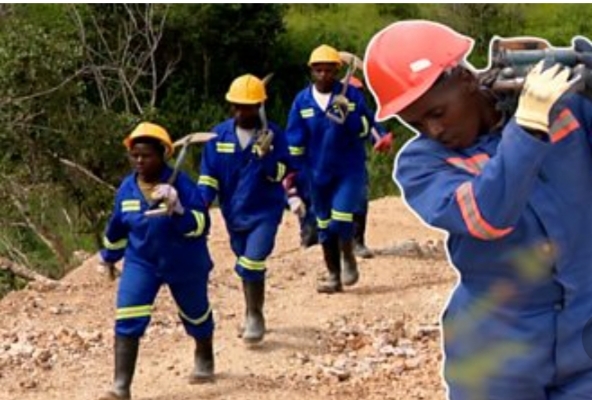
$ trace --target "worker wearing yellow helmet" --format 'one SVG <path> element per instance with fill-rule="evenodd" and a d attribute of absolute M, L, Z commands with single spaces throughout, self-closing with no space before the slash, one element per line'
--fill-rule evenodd
<path fill-rule="evenodd" d="M 285 201 L 285 194 L 281 183 L 288 169 L 288 151 L 283 132 L 278 125 L 267 121 L 264 105 L 267 98 L 265 83 L 254 75 L 247 74 L 237 78 L 232 82 L 225 98 L 230 104 L 233 116 L 212 129 L 218 135 L 206 145 L 203 152 L 198 185 L 206 204 L 212 204 L 217 197 L 230 237 L 231 247 L 236 256 L 235 270 L 242 281 L 246 306 L 245 321 L 242 339 L 247 343 L 257 343 L 263 339 L 265 331 L 265 322 L 263 311 L 265 292 L 266 261 L 273 249 L 278 227 L 282 219 Z"/>
<path fill-rule="evenodd" d="M 343 285 L 353 285 L 360 279 L 354 252 L 353 236 L 354 232 L 353 216 L 364 199 L 365 185 L 365 150 L 364 143 L 369 133 L 368 113 L 363 95 L 354 86 L 341 84 L 337 76 L 342 62 L 339 52 L 331 46 L 321 45 L 311 52 L 308 62 L 313 82 L 297 94 L 291 108 L 286 133 L 293 165 L 297 172 L 294 182 L 306 191 L 309 184 L 312 197 L 312 207 L 317 219 L 318 234 L 322 247 L 328 277 L 316 286 L 319 293 L 333 293 L 343 291 Z"/>
<path fill-rule="evenodd" d="M 124 263 L 118 288 L 114 346 L 115 366 L 115 376 L 113 386 L 100 400 L 119 400 L 131 398 L 131 390 L 140 340 L 149 324 L 155 298 L 161 286 L 167 283 L 179 310 L 179 316 L 188 335 L 195 339 L 195 368 L 190 377 L 190 382 L 197 383 L 213 379 L 214 355 L 212 346 L 213 320 L 207 293 L 208 278 L 212 263 L 206 242 L 209 225 L 207 209 L 193 181 L 181 171 L 171 183 L 173 171 L 166 163 L 166 158 L 173 154 L 173 145 L 165 128 L 152 123 L 143 122 L 123 141 L 135 171 L 124 179 L 117 192 L 113 211 L 104 236 L 104 247 L 100 252 L 101 266 L 114 278 L 116 274 L 115 263 L 124 258 Z M 170 206 L 171 215 L 149 217 L 144 213 L 159 203 Z"/>

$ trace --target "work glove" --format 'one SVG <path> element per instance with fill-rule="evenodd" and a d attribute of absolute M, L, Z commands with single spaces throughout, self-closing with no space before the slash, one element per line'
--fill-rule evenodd
<path fill-rule="evenodd" d="M 179 199 L 177 190 L 173 186 L 169 184 L 158 184 L 154 189 L 151 195 L 153 201 L 161 201 L 165 203 L 168 215 L 172 215 L 174 213 L 179 214 L 183 214 L 184 209 Z"/>
<path fill-rule="evenodd" d="M 550 115 L 553 107 L 561 96 L 568 91 L 578 78 L 569 80 L 570 72 L 568 68 L 561 69 L 561 66 L 557 64 L 548 69 L 543 72 L 543 61 L 541 61 L 530 71 L 526 77 L 521 93 L 515 115 L 517 124 L 526 129 L 530 130 L 543 132 L 548 134 L 550 123 Z"/>
<path fill-rule="evenodd" d="M 373 147 L 374 151 L 381 153 L 388 152 L 391 148 L 392 146 L 393 136 L 391 132 L 388 132 L 388 133 L 375 143 Z"/>
<path fill-rule="evenodd" d="M 259 158 L 262 158 L 272 150 L 272 144 L 274 135 L 271 130 L 266 130 L 262 131 L 259 131 L 257 138 L 253 146 L 253 152 L 255 152 Z"/>
<path fill-rule="evenodd" d="M 105 261 L 99 252 L 98 256 L 99 258 L 99 262 L 97 266 L 97 272 L 104 276 L 110 278 L 108 279 L 112 281 L 121 275 L 121 272 L 115 267 L 115 263 Z"/>
<path fill-rule="evenodd" d="M 298 195 L 292 195 L 288 197 L 288 204 L 291 212 L 298 216 L 299 218 L 303 218 L 305 216 L 306 212 L 306 208 L 305 204 L 302 200 Z"/>
<path fill-rule="evenodd" d="M 326 114 L 330 119 L 339 124 L 343 124 L 349 113 L 349 99 L 345 96 L 341 94 L 336 94 L 333 98 L 332 102 L 328 108 Z"/>

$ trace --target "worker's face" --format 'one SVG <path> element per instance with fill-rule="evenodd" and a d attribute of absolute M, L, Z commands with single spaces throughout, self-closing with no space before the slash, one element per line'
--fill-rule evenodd
<path fill-rule="evenodd" d="M 238 126 L 244 129 L 252 129 L 258 126 L 259 120 L 259 113 L 258 115 L 260 104 L 252 105 L 236 104 L 232 104 L 231 107 L 233 115 Z"/>
<path fill-rule="evenodd" d="M 311 69 L 312 79 L 315 86 L 318 91 L 322 93 L 327 93 L 331 91 L 337 75 L 339 68 L 338 64 L 332 63 L 317 63 L 311 65 Z"/>
<path fill-rule="evenodd" d="M 477 98 L 478 86 L 474 77 L 467 71 L 459 71 L 433 87 L 416 101 L 399 113 L 399 117 L 416 130 L 441 143 L 449 149 L 461 149 L 469 147 L 475 142 L 482 126 L 482 112 L 480 104 Z"/>
<path fill-rule="evenodd" d="M 164 164 L 164 157 L 161 150 L 154 145 L 149 143 L 134 143 L 129 153 L 129 157 L 133 167 L 140 177 L 148 181 L 158 178 Z"/>

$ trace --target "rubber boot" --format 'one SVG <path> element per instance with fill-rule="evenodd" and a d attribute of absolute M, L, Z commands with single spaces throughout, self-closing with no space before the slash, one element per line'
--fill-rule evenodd
<path fill-rule="evenodd" d="M 131 400 L 131 392 L 130 388 L 133 379 L 139 346 L 139 338 L 116 336 L 114 345 L 115 367 L 113 388 L 108 392 L 99 398 L 99 400 Z"/>
<path fill-rule="evenodd" d="M 304 248 L 308 248 L 318 244 L 318 232 L 317 228 L 316 219 L 307 215 L 299 219 L 300 226 L 300 230 L 301 246 Z"/>
<path fill-rule="evenodd" d="M 343 291 L 343 290 L 340 278 L 341 272 L 341 265 L 339 244 L 336 238 L 331 238 L 322 243 L 323 254 L 328 274 L 326 278 L 318 283 L 317 292 L 330 294 Z"/>
<path fill-rule="evenodd" d="M 194 365 L 194 369 L 189 378 L 189 384 L 199 384 L 214 381 L 214 354 L 212 337 L 204 339 L 195 339 Z"/>
<path fill-rule="evenodd" d="M 258 343 L 263 339 L 265 332 L 265 322 L 263 312 L 265 293 L 265 281 L 247 281 L 243 280 L 243 286 L 246 305 L 246 312 L 244 330 L 242 334 L 243 341 L 250 343 Z"/>
<path fill-rule="evenodd" d="M 353 223 L 354 221 L 354 252 L 356 256 L 366 259 L 373 258 L 374 256 L 373 252 L 365 245 L 365 235 L 367 220 L 367 212 L 363 212 L 365 213 L 354 214 Z"/>
<path fill-rule="evenodd" d="M 345 241 L 340 240 L 339 245 L 343 259 L 343 267 L 341 277 L 341 281 L 343 285 L 347 286 L 351 286 L 358 282 L 359 276 L 356 259 L 355 255 L 353 251 L 354 245 L 353 239 Z"/>

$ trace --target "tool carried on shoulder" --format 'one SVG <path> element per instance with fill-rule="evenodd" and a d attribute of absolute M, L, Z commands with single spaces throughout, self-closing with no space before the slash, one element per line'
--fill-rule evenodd
<path fill-rule="evenodd" d="M 349 100 L 346 96 L 348 86 L 350 82 L 351 78 L 358 69 L 363 70 L 363 63 L 361 59 L 352 53 L 342 51 L 338 53 L 343 63 L 347 65 L 347 70 L 344 79 L 342 80 L 343 84 L 340 93 L 334 96 L 326 111 L 326 116 L 333 121 L 339 124 L 343 124 L 345 121 L 349 112 Z"/>
<path fill-rule="evenodd" d="M 481 84 L 491 89 L 499 98 L 498 107 L 501 111 L 513 113 L 517 105 L 518 98 L 523 86 L 526 75 L 538 62 L 543 61 L 545 69 L 557 63 L 572 70 L 572 77 L 580 77 L 579 82 L 571 89 L 592 98 L 592 77 L 590 71 L 592 67 L 592 43 L 586 38 L 580 36 L 572 39 L 572 47 L 553 47 L 545 40 L 538 38 L 506 38 L 494 37 L 490 45 L 490 65 L 487 70 L 479 72 L 479 80 Z"/>
<path fill-rule="evenodd" d="M 181 147 L 180 152 L 175 162 L 172 173 L 167 182 L 168 184 L 172 186 L 176 180 L 177 176 L 186 156 L 189 145 L 194 144 L 200 144 L 205 143 L 217 135 L 215 133 L 205 132 L 198 132 L 187 135 L 181 139 L 173 143 L 173 147 L 176 148 Z M 147 217 L 154 217 L 168 215 L 172 215 L 172 210 L 167 205 L 164 199 L 159 199 L 143 214 Z"/>
<path fill-rule="evenodd" d="M 254 146 L 254 150 L 260 158 L 262 157 L 270 151 L 274 136 L 273 132 L 269 128 L 264 101 L 260 106 L 258 111 L 261 127 L 257 134 Z M 266 75 L 262 80 L 266 87 L 269 82 L 274 74 L 270 73 L 271 74 Z"/>

